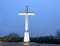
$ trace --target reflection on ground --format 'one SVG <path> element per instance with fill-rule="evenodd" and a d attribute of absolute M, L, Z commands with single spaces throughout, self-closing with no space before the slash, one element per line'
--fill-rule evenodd
<path fill-rule="evenodd" d="M 24 46 L 29 46 L 29 43 L 23 43 Z"/>

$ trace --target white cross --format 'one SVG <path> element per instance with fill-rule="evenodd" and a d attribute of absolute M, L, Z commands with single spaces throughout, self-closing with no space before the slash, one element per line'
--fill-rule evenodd
<path fill-rule="evenodd" d="M 25 15 L 25 30 L 28 31 L 28 15 L 36 15 L 34 13 L 30 12 L 28 14 L 28 7 L 27 5 L 25 10 L 26 10 L 25 14 L 24 12 L 20 12 L 19 15 Z"/>

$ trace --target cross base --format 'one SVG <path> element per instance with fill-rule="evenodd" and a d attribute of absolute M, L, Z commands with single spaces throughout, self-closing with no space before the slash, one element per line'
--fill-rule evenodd
<path fill-rule="evenodd" d="M 24 42 L 26 43 L 30 42 L 29 33 L 28 31 L 25 31 L 24 36 Z"/>

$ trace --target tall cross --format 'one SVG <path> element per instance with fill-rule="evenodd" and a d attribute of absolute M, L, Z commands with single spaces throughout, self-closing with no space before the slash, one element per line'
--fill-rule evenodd
<path fill-rule="evenodd" d="M 27 12 L 23 13 L 25 12 L 20 12 L 19 15 L 25 15 L 25 31 L 28 31 L 28 15 L 36 15 L 34 13 L 30 12 L 28 12 L 28 7 L 27 5 L 25 11 Z"/>

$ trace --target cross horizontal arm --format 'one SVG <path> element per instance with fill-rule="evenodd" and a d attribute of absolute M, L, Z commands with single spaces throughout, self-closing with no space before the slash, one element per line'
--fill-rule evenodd
<path fill-rule="evenodd" d="M 36 15 L 33 13 L 19 13 L 19 15 Z"/>

